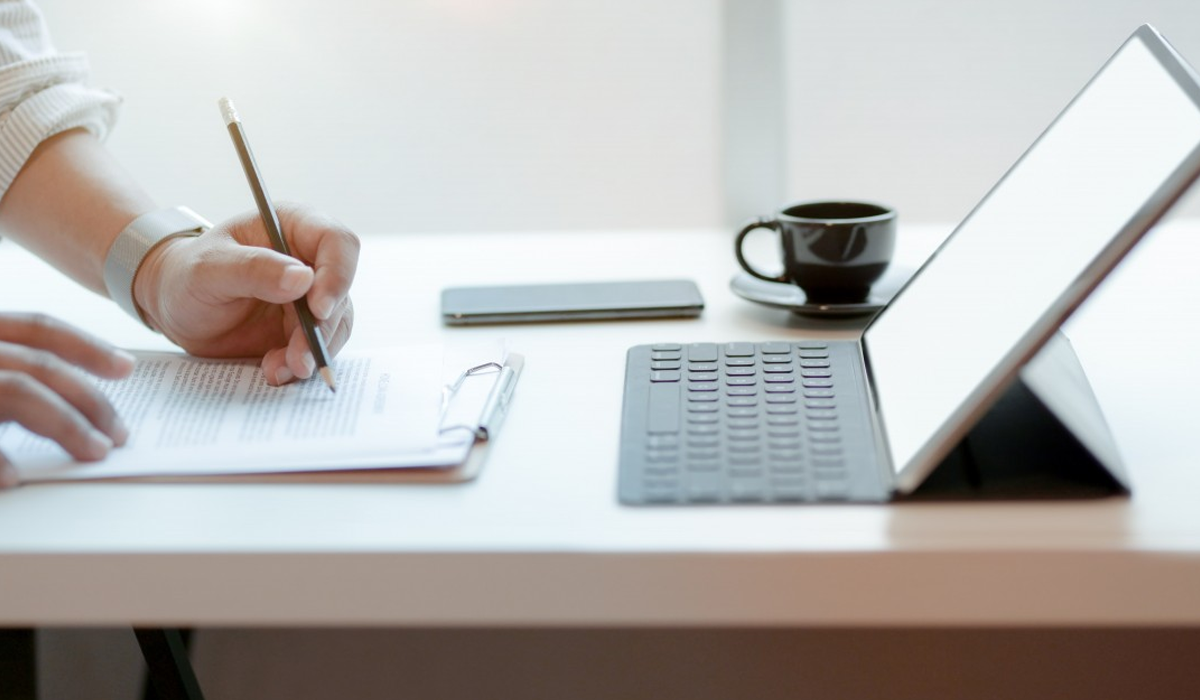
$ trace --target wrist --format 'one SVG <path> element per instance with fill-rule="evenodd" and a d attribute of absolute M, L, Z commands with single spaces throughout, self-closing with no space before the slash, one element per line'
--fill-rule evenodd
<path fill-rule="evenodd" d="M 169 255 L 173 249 L 190 244 L 195 236 L 175 236 L 161 242 L 149 251 L 136 271 L 133 282 L 132 295 L 138 318 L 153 331 L 161 333 L 163 329 L 162 320 L 163 280 L 172 278 L 166 271 Z"/>
<path fill-rule="evenodd" d="M 156 303 L 153 292 L 156 287 L 144 288 L 140 296 L 135 288 L 139 272 L 151 257 L 156 261 L 161 261 L 161 254 L 151 256 L 156 250 L 181 237 L 193 237 L 212 227 L 206 220 L 185 207 L 157 210 L 141 215 L 126 227 L 116 238 L 109 249 L 105 260 L 104 277 L 105 285 L 110 297 L 125 311 L 152 328 L 144 313 L 142 302 Z"/>

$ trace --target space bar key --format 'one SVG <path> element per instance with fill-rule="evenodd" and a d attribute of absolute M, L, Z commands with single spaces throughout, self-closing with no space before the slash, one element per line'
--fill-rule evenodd
<path fill-rule="evenodd" d="M 650 386 L 647 426 L 648 433 L 678 433 L 680 428 L 680 386 L 676 383 L 655 383 Z"/>

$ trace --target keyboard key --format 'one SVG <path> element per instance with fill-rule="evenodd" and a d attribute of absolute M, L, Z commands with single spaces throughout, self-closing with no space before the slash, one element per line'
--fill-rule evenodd
<path fill-rule="evenodd" d="M 721 418 L 718 413 L 705 414 L 689 413 L 687 416 L 687 420 L 689 424 L 717 424 Z"/>
<path fill-rule="evenodd" d="M 826 368 L 830 367 L 830 361 L 827 359 L 808 359 L 802 358 L 799 362 L 800 366 L 804 368 Z"/>
<path fill-rule="evenodd" d="M 726 357 L 725 363 L 727 367 L 752 367 L 756 364 L 754 359 L 746 358 L 740 358 Z"/>
<path fill-rule="evenodd" d="M 756 375 L 757 370 L 753 367 L 729 367 L 726 371 L 726 376 L 752 377 Z"/>
<path fill-rule="evenodd" d="M 794 367 L 790 364 L 766 364 L 763 369 L 764 373 L 773 374 L 790 373 L 794 372 Z"/>
<path fill-rule="evenodd" d="M 758 388 L 755 386 L 739 386 L 737 387 L 728 387 L 725 392 L 727 396 L 739 396 L 743 397 L 750 396 L 756 396 L 758 392 Z"/>
<path fill-rule="evenodd" d="M 805 341 L 801 341 L 797 343 L 797 348 L 801 350 L 824 349 L 828 349 L 828 343 L 824 341 L 807 340 Z"/>
<path fill-rule="evenodd" d="M 792 404 L 768 404 L 765 409 L 768 414 L 798 414 L 798 408 Z"/>
<path fill-rule="evenodd" d="M 718 351 L 718 346 L 714 343 L 694 343 L 687 346 L 688 357 L 690 362 L 716 362 L 719 356 Z"/>
<path fill-rule="evenodd" d="M 679 344 L 669 343 L 661 343 L 652 345 L 651 346 L 651 351 L 681 351 L 683 347 Z"/>
<path fill-rule="evenodd" d="M 760 352 L 764 355 L 769 355 L 790 354 L 792 350 L 790 346 L 786 343 L 778 342 L 768 342 L 766 343 L 762 343 L 759 347 Z"/>
<path fill-rule="evenodd" d="M 751 396 L 735 396 L 726 399 L 726 405 L 732 407 L 750 407 L 759 405 L 757 397 Z"/>
<path fill-rule="evenodd" d="M 716 372 L 703 372 L 701 373 L 691 373 L 688 377 L 689 382 L 695 383 L 698 382 L 714 382 L 719 378 Z"/>
<path fill-rule="evenodd" d="M 753 386 L 757 385 L 757 379 L 753 377 L 728 377 L 726 380 L 726 386 Z"/>
<path fill-rule="evenodd" d="M 832 376 L 832 370 L 825 368 L 809 368 L 801 370 L 801 376 L 807 378 L 828 378 Z"/>
<path fill-rule="evenodd" d="M 808 420 L 813 421 L 823 421 L 836 420 L 838 415 L 836 411 L 828 410 L 808 410 L 805 415 Z"/>
<path fill-rule="evenodd" d="M 719 389 L 719 385 L 714 382 L 710 383 L 698 382 L 689 383 L 688 389 L 690 393 L 703 392 L 715 392 Z"/>
<path fill-rule="evenodd" d="M 665 370 L 663 371 L 656 371 L 651 373 L 650 378 L 651 382 L 679 382 L 682 374 L 678 371 Z"/>
<path fill-rule="evenodd" d="M 815 399 L 821 399 L 834 398 L 835 394 L 832 389 L 812 388 L 807 387 L 803 393 L 806 398 Z"/>
<path fill-rule="evenodd" d="M 789 364 L 793 361 L 790 355 L 764 355 L 762 359 L 763 365 L 778 364 Z"/>
<path fill-rule="evenodd" d="M 791 393 L 796 393 L 796 388 L 794 384 L 772 383 L 764 386 L 764 391 L 770 394 Z"/>
<path fill-rule="evenodd" d="M 827 359 L 829 356 L 829 351 L 822 349 L 803 349 L 798 350 L 797 355 L 802 359 Z"/>
<path fill-rule="evenodd" d="M 688 402 L 716 402 L 720 397 L 718 393 L 709 391 L 703 391 L 693 388 L 688 394 Z"/>
<path fill-rule="evenodd" d="M 772 403 L 776 404 L 785 403 L 789 404 L 796 403 L 797 399 L 794 393 L 775 393 L 766 395 L 765 399 L 767 403 Z"/>
<path fill-rule="evenodd" d="M 764 472 L 762 465 L 756 463 L 746 464 L 734 463 L 731 459 L 731 465 L 728 471 L 730 475 L 737 478 L 758 477 L 763 476 Z"/>
<path fill-rule="evenodd" d="M 833 388 L 833 381 L 829 379 L 804 379 L 802 383 L 805 388 Z"/>
<path fill-rule="evenodd" d="M 709 403 L 689 403 L 686 410 L 691 413 L 714 413 L 718 412 L 720 408 L 719 404 L 715 402 Z M 654 385 L 657 386 L 672 386 L 670 385 Z"/>
<path fill-rule="evenodd" d="M 651 361 L 677 361 L 681 360 L 682 356 L 681 352 L 651 352 Z"/>
<path fill-rule="evenodd" d="M 651 370 L 679 370 L 681 367 L 681 361 L 659 361 L 651 363 Z"/>
<path fill-rule="evenodd" d="M 690 424 L 687 428 L 688 435 L 697 436 L 715 435 L 719 434 L 720 430 L 719 426 L 715 424 Z"/>
<path fill-rule="evenodd" d="M 688 364 L 688 370 L 691 372 L 715 372 L 719 369 L 719 365 L 715 363 L 693 362 Z"/>
<path fill-rule="evenodd" d="M 753 357 L 755 354 L 755 346 L 751 343 L 734 342 L 736 343 L 729 343 L 725 345 L 725 354 L 727 358 Z"/>
<path fill-rule="evenodd" d="M 799 426 L 799 418 L 795 415 L 784 415 L 772 414 L 767 416 L 766 422 L 768 426 Z"/>
<path fill-rule="evenodd" d="M 770 374 L 763 377 L 764 382 L 771 384 L 792 383 L 796 380 L 792 375 L 782 374 Z"/>

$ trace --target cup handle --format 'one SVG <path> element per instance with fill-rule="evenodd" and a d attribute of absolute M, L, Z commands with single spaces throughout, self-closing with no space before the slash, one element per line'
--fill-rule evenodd
<path fill-rule="evenodd" d="M 735 253 L 738 262 L 744 270 L 754 277 L 765 281 L 785 283 L 790 282 L 786 269 L 780 276 L 771 276 L 764 274 L 757 270 L 745 259 L 742 248 L 743 240 L 751 231 L 761 228 L 767 228 L 779 233 L 779 223 L 775 220 L 760 217 L 749 222 L 738 232 L 735 242 Z"/>

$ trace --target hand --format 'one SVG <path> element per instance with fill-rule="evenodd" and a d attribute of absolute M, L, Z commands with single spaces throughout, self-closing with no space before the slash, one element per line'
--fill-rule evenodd
<path fill-rule="evenodd" d="M 101 377 L 116 379 L 127 376 L 133 369 L 133 357 L 59 321 L 41 315 L 0 313 L 0 423 L 13 420 L 35 433 L 55 441 L 76 460 L 91 461 L 103 459 L 114 445 L 122 445 L 128 437 L 128 430 L 104 395 L 82 374 L 80 368 Z M 0 489 L 16 486 L 17 472 L 4 455 L 0 452 Z"/>
<path fill-rule="evenodd" d="M 316 368 L 291 302 L 305 295 L 324 337 L 331 357 L 348 341 L 354 317 L 348 293 L 357 265 L 359 242 L 354 234 L 334 220 L 298 206 L 280 206 L 277 213 L 295 259 L 273 251 L 258 213 L 248 213 L 220 224 L 199 237 L 173 239 L 151 251 L 135 278 L 134 295 L 152 325 L 175 343 L 193 355 L 208 357 L 262 357 L 262 370 L 268 382 L 276 385 L 311 376 Z"/>

